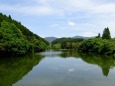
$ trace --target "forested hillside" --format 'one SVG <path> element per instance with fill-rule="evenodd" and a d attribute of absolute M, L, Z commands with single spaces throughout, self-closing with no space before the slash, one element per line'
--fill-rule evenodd
<path fill-rule="evenodd" d="M 52 42 L 52 48 L 55 49 L 77 49 L 80 43 L 81 42 L 85 39 L 81 38 L 60 38 L 58 39 L 57 39 L 53 41 Z"/>
<path fill-rule="evenodd" d="M 47 41 L 35 34 L 28 29 L 19 22 L 15 20 L 13 20 L 9 14 L 9 16 L 3 15 L 5 14 L 0 13 L 0 54 L 3 55 L 22 55 L 26 54 L 30 52 L 41 51 L 45 50 L 49 44 Z"/>

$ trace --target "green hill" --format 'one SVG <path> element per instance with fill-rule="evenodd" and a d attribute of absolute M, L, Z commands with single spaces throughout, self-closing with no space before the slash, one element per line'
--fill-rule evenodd
<path fill-rule="evenodd" d="M 3 55 L 22 55 L 32 52 L 36 52 L 37 50 L 37 52 L 45 50 L 49 44 L 47 41 L 35 34 L 28 29 L 19 22 L 15 20 L 13 20 L 9 14 L 9 16 L 3 15 L 1 12 L 0 14 L 0 54 Z"/>

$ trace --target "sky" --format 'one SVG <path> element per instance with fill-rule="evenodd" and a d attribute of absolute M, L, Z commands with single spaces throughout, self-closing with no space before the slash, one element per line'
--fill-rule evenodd
<path fill-rule="evenodd" d="M 0 12 L 7 15 L 11 15 L 12 18 L 20 22 L 21 22 L 21 24 L 25 26 L 31 31 L 42 37 L 52 37 L 50 36 L 57 37 L 72 37 L 77 35 L 82 36 L 89 37 L 93 36 L 97 36 L 99 32 L 102 35 L 104 28 L 109 27 L 111 34 L 112 37 L 115 37 L 115 0 L 1 0 L 0 3 Z"/>

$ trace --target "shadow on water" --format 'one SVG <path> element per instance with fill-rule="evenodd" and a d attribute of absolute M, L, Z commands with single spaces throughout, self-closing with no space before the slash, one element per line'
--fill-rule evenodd
<path fill-rule="evenodd" d="M 74 50 L 70 50 L 68 51 L 63 51 L 63 53 L 59 55 L 60 57 L 67 58 L 71 57 L 80 58 L 85 62 L 89 64 L 91 64 L 98 65 L 102 70 L 102 72 L 104 76 L 108 76 L 110 69 L 114 68 L 115 64 L 115 58 L 114 57 L 104 56 L 93 54 L 88 54 L 78 53 L 78 52 Z"/>
<path fill-rule="evenodd" d="M 29 71 L 31 71 L 34 66 L 38 64 L 39 64 L 39 63 L 44 57 L 40 55 L 32 55 L 23 57 L 19 57 L 7 58 L 9 57 L 4 58 L 0 58 L 0 86 L 11 86 L 19 80 L 23 78 L 21 77 L 23 77 L 29 73 Z"/>

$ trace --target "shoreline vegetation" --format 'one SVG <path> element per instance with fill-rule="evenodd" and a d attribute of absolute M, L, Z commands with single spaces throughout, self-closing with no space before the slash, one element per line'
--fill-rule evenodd
<path fill-rule="evenodd" d="M 24 55 L 28 53 L 37 52 L 43 51 L 47 49 L 49 45 L 49 43 L 45 40 L 32 32 L 24 26 L 19 22 L 15 20 L 13 20 L 9 14 L 9 16 L 3 15 L 5 14 L 0 13 L 0 55 L 2 56 L 6 55 L 4 56 L 10 56 L 14 55 L 12 56 L 18 55 L 16 56 Z"/>
<path fill-rule="evenodd" d="M 110 32 L 108 27 L 106 28 L 105 28 L 103 32 L 102 37 L 100 36 L 100 32 L 96 38 L 91 38 L 93 39 L 84 40 L 82 43 L 81 41 L 81 45 L 80 43 L 78 50 L 79 48 L 79 51 L 87 53 L 89 52 L 98 54 L 107 55 L 112 56 L 110 55 L 115 56 L 115 38 L 111 38 Z"/>
<path fill-rule="evenodd" d="M 108 27 L 106 28 L 105 28 L 103 32 L 102 36 L 101 38 L 100 32 L 97 37 L 87 39 L 77 38 L 78 39 L 70 38 L 63 38 L 57 39 L 53 41 L 52 41 L 51 45 L 52 43 L 52 49 L 57 50 L 61 50 L 59 49 L 63 50 L 66 49 L 75 50 L 75 48 L 78 52 L 87 53 L 91 53 L 103 55 L 114 56 L 115 58 L 115 38 L 111 38 L 110 32 Z"/>

